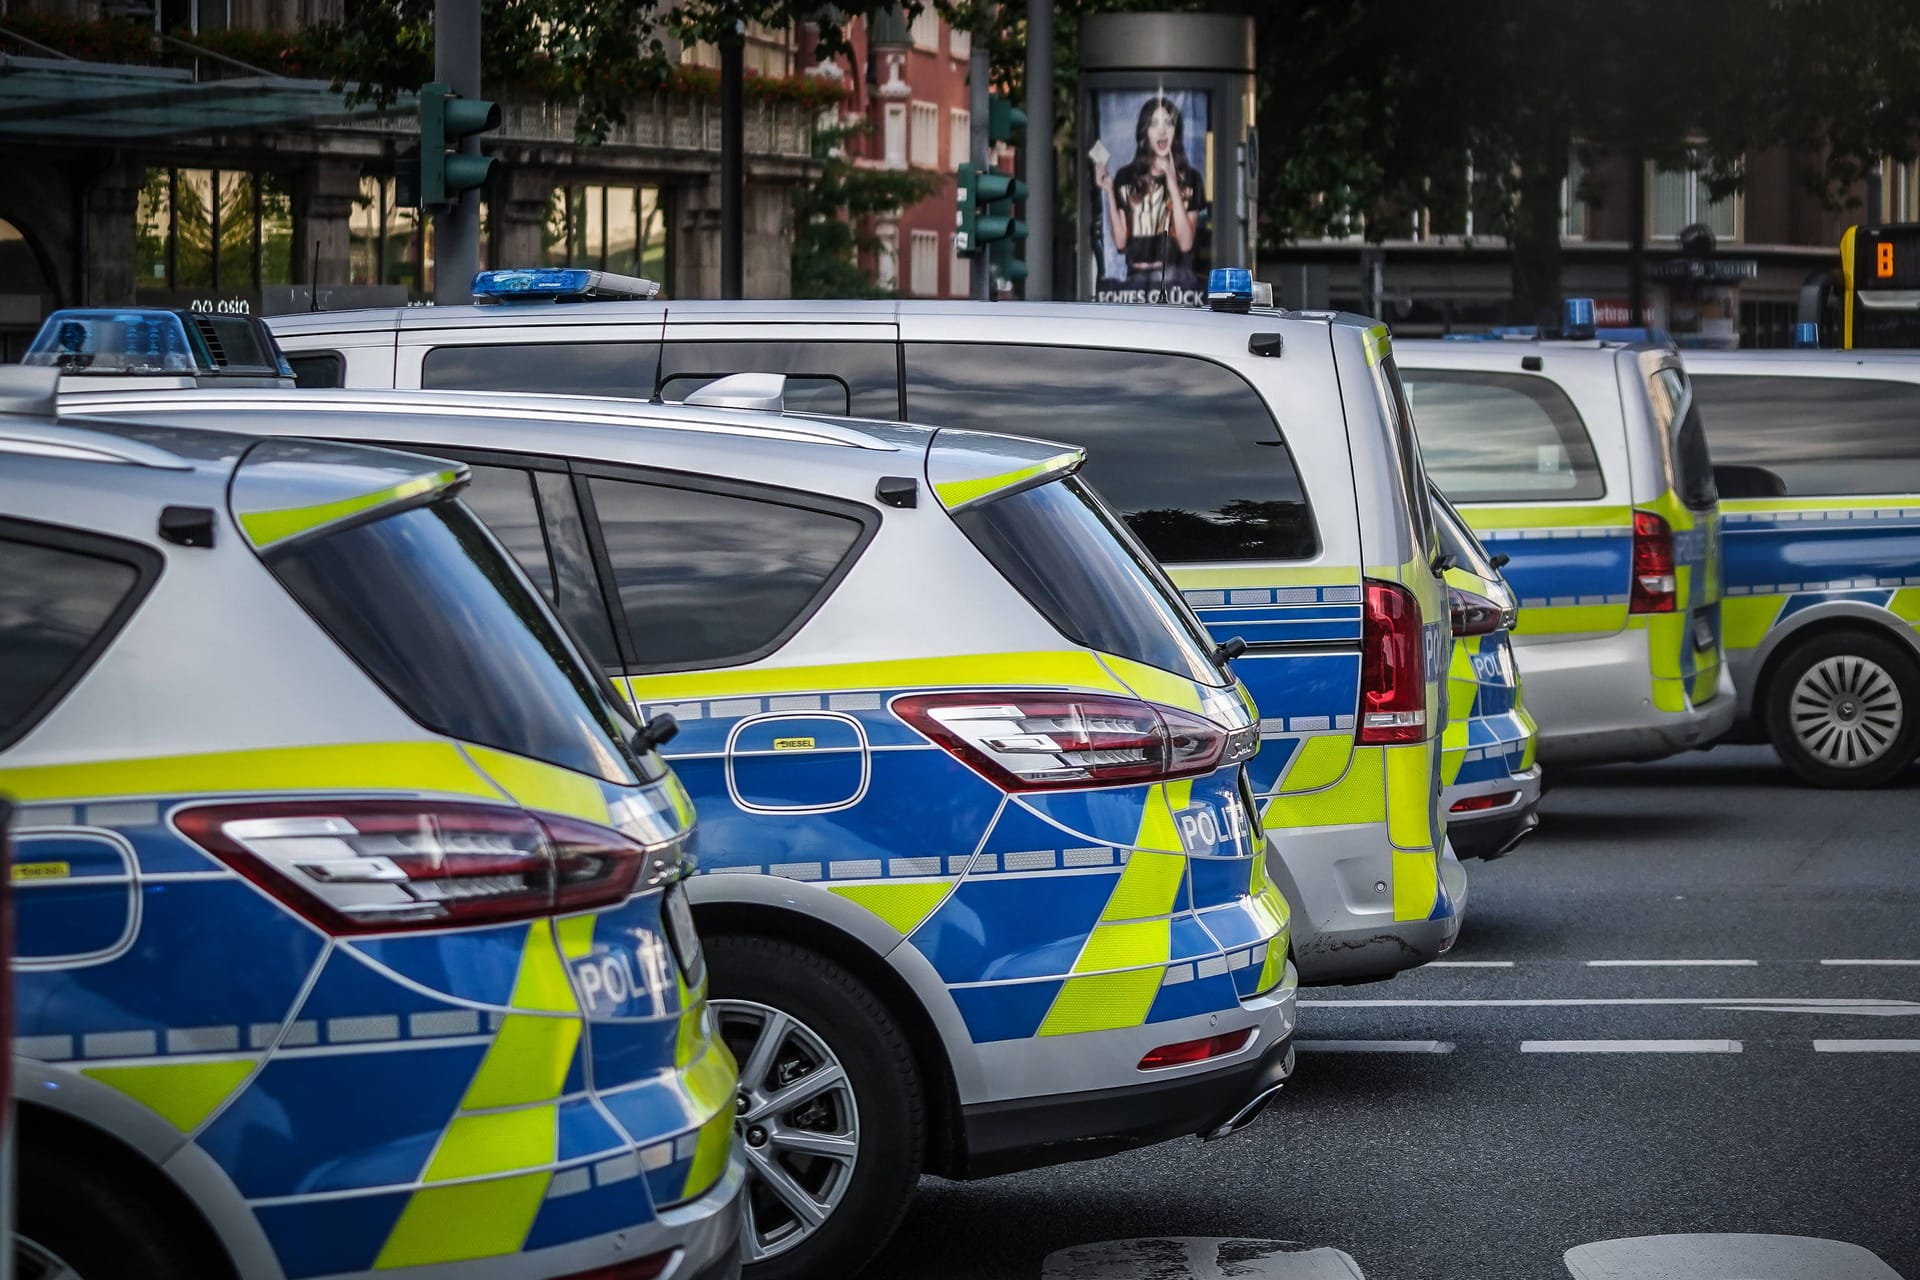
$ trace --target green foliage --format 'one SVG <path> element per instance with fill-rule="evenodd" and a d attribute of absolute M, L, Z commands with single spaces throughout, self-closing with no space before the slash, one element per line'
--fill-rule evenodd
<path fill-rule="evenodd" d="M 938 180 L 923 172 L 861 168 L 853 163 L 844 150 L 847 141 L 865 131 L 865 124 L 818 130 L 815 136 L 815 153 L 822 170 L 812 186 L 798 189 L 794 195 L 795 235 L 791 256 L 792 296 L 803 298 L 889 297 L 889 293 L 859 266 L 859 254 L 878 249 L 879 239 L 868 229 L 869 219 L 921 202 L 938 190 Z"/>

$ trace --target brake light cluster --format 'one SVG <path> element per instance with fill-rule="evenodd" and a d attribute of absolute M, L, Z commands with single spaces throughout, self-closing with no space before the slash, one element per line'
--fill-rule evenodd
<path fill-rule="evenodd" d="M 1426 737 L 1426 682 L 1423 623 L 1419 603 L 1410 590 L 1398 584 L 1368 578 L 1364 585 L 1360 706 L 1361 717 L 1355 740 L 1357 746 L 1418 743 Z"/>
<path fill-rule="evenodd" d="M 1233 1054 L 1244 1048 L 1252 1036 L 1253 1028 L 1247 1027 L 1228 1033 L 1161 1046 L 1150 1051 L 1139 1061 L 1137 1069 L 1143 1070 L 1191 1064 Z"/>
<path fill-rule="evenodd" d="M 608 828 L 566 817 L 479 804 L 316 800 L 208 806 L 180 812 L 174 820 L 183 834 L 329 934 L 350 935 L 505 922 L 620 903 L 636 891 L 678 878 L 681 857 L 677 843 L 650 849 Z"/>
<path fill-rule="evenodd" d="M 1630 594 L 1630 614 L 1673 612 L 1677 606 L 1677 584 L 1673 535 L 1668 521 L 1652 512 L 1634 511 L 1632 557 L 1632 580 Z"/>
<path fill-rule="evenodd" d="M 1009 791 L 1033 791 L 1112 784 L 1152 782 L 1203 774 L 1240 755 L 1246 746 L 1221 726 L 1192 713 L 1122 697 L 1049 693 L 973 691 L 901 697 L 892 708 L 909 724 L 989 780 Z M 1257 748 L 1257 733 L 1248 740 Z"/>
<path fill-rule="evenodd" d="M 1455 801 L 1450 807 L 1450 813 L 1468 813 L 1492 810 L 1509 803 L 1517 797 L 1518 792 L 1504 792 L 1471 796 Z"/>

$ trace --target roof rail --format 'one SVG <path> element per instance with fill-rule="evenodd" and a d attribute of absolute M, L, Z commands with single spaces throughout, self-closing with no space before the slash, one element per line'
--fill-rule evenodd
<path fill-rule="evenodd" d="M 192 470 L 192 463 L 159 446 L 78 424 L 0 418 L 0 452 L 136 466 L 165 470 Z M 0 398 L 4 398 L 4 386 L 0 383 Z M 0 378 L 9 371 L 5 368 L 0 368 Z"/>
<path fill-rule="evenodd" d="M 59 369 L 6 365 L 0 367 L 0 414 L 54 418 L 57 414 L 60 374 Z"/>

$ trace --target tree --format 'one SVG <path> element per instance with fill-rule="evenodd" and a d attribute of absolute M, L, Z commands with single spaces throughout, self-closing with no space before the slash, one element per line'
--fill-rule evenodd
<path fill-rule="evenodd" d="M 1869 6 L 1832 0 L 1611 0 L 1605 5 L 1535 0 L 1239 0 L 1260 25 L 1264 233 L 1276 241 L 1365 225 L 1376 240 L 1410 210 L 1467 200 L 1512 245 L 1515 309 L 1524 320 L 1550 316 L 1558 300 L 1560 192 L 1575 145 L 1679 166 L 1691 160 L 1705 168 L 1716 197 L 1740 189 L 1745 155 L 1779 145 L 1813 158 L 1801 177 L 1834 208 L 1846 204 L 1847 189 L 1882 156 L 1911 158 L 1920 135 L 1920 0 L 1881 0 Z M 1469 156 L 1476 181 L 1470 191 L 1463 180 Z"/>
<path fill-rule="evenodd" d="M 845 155 L 845 142 L 869 127 L 865 123 L 815 131 L 815 156 L 821 163 L 821 173 L 812 186 L 800 188 L 794 193 L 795 235 L 791 256 L 793 297 L 805 298 L 879 297 L 888 295 L 858 264 L 859 253 L 877 250 L 880 240 L 869 228 L 869 219 L 927 199 L 939 185 L 930 175 L 912 171 L 861 168 Z"/>

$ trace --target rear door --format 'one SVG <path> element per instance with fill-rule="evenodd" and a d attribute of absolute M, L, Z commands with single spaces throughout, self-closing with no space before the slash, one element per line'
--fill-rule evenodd
<path fill-rule="evenodd" d="M 1646 397 L 1654 430 L 1652 501 L 1635 505 L 1666 521 L 1672 536 L 1676 600 L 1672 612 L 1636 614 L 1629 624 L 1647 626 L 1655 707 L 1673 712 L 1711 700 L 1717 692 L 1723 659 L 1721 602 L 1723 583 L 1721 518 L 1706 434 L 1690 380 L 1677 357 L 1648 352 L 1635 361 L 1621 361 L 1621 377 L 1631 383 L 1622 393 Z"/>

